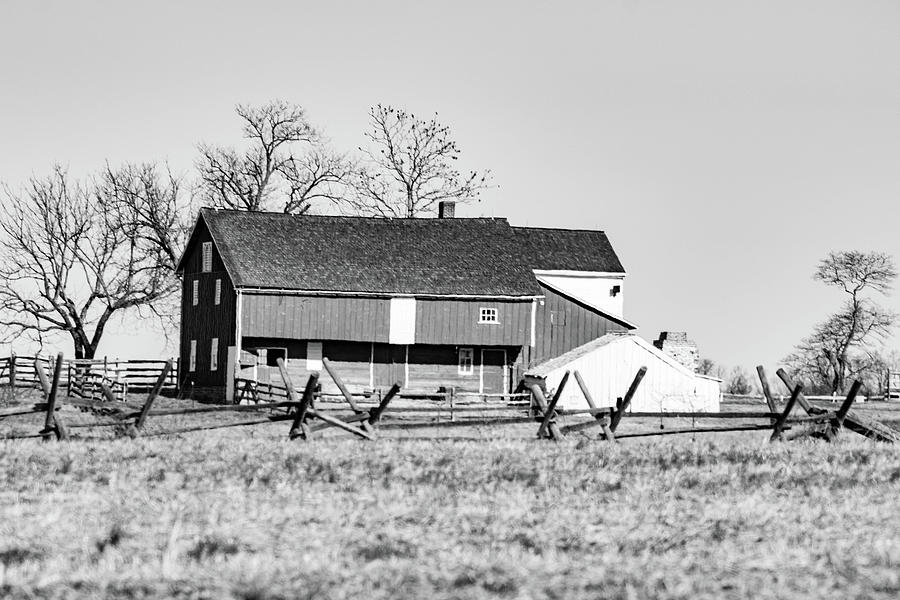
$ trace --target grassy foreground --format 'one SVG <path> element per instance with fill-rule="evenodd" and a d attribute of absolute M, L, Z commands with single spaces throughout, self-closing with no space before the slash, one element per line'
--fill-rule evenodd
<path fill-rule="evenodd" d="M 95 440 L 43 444 L 34 440 L 0 441 L 0 596 L 40 598 L 100 597 L 267 598 L 642 598 L 894 598 L 900 593 L 900 450 L 851 436 L 834 445 L 811 442 L 769 445 L 754 438 L 745 442 L 673 440 L 611 445 L 595 441 L 540 442 L 536 440 L 384 440 L 369 444 L 342 438 L 323 438 L 310 443 L 287 442 L 279 428 L 278 438 L 246 431 L 166 438 Z"/>

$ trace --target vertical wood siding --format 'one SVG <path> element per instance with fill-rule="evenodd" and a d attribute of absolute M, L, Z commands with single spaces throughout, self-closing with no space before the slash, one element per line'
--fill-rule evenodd
<path fill-rule="evenodd" d="M 542 285 L 541 288 L 545 296 L 544 304 L 538 303 L 536 318 L 536 334 L 535 347 L 530 360 L 530 366 L 534 366 L 611 332 L 627 331 L 627 328 L 578 303 L 558 294 Z"/>
<path fill-rule="evenodd" d="M 180 356 L 182 368 L 179 372 L 179 386 L 186 393 L 190 393 L 190 387 L 211 387 L 224 386 L 227 366 L 227 348 L 235 344 L 234 334 L 236 294 L 217 249 L 213 244 L 212 272 L 202 273 L 202 243 L 213 239 L 206 228 L 201 222 L 189 254 L 185 258 L 182 288 L 180 340 Z M 218 337 L 218 369 L 210 371 L 211 340 Z M 196 370 L 192 373 L 188 370 L 191 340 L 197 340 Z M 220 305 L 214 305 L 216 279 L 222 279 Z M 194 280 L 198 282 L 199 299 L 197 307 L 192 305 L 192 292 Z"/>
<path fill-rule="evenodd" d="M 443 299 L 418 299 L 417 304 L 415 340 L 417 344 L 455 344 L 497 346 L 519 346 L 530 343 L 531 300 L 516 301 Z M 479 323 L 481 307 L 488 308 L 496 308 L 498 312 L 498 323 Z"/>
<path fill-rule="evenodd" d="M 271 294 L 254 294 L 244 292 L 243 303 L 242 330 L 244 337 L 273 337 L 289 339 L 363 341 L 387 342 L 389 333 L 390 300 L 385 298 L 369 298 L 334 296 L 298 296 Z"/>

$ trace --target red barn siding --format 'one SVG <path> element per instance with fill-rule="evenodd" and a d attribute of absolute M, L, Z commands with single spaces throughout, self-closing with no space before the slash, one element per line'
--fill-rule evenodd
<path fill-rule="evenodd" d="M 213 241 L 203 222 L 195 233 L 195 242 L 191 247 L 191 252 L 185 257 L 182 287 L 180 351 L 180 386 L 185 394 L 190 394 L 193 387 L 220 388 L 224 391 L 228 348 L 235 344 L 236 295 L 230 278 L 214 245 L 212 259 L 212 272 L 202 273 L 202 242 Z M 211 340 L 218 337 L 218 368 L 214 371 L 210 370 Z M 197 341 L 196 368 L 194 372 L 189 372 L 191 339 Z M 221 280 L 220 305 L 214 305 L 215 283 L 217 279 Z M 196 279 L 199 283 L 198 306 L 192 305 L 193 283 Z"/>
<path fill-rule="evenodd" d="M 245 337 L 275 337 L 287 339 L 365 341 L 387 342 L 389 330 L 390 299 L 341 296 L 306 296 L 244 293 L 242 300 L 243 304 L 242 333 Z"/>
<path fill-rule="evenodd" d="M 453 344 L 499 346 L 518 346 L 530 343 L 530 328 L 532 304 L 531 300 L 517 301 L 444 299 L 418 299 L 416 303 L 416 330 L 415 339 L 417 344 Z M 498 323 L 479 323 L 481 307 L 488 308 L 496 308 L 498 313 Z"/>
<path fill-rule="evenodd" d="M 572 349 L 611 332 L 628 331 L 626 327 L 599 314 L 593 309 L 557 293 L 542 285 L 541 287 L 545 298 L 542 306 L 539 301 L 536 316 L 536 345 L 531 354 L 529 367 L 535 365 L 562 354 Z"/>

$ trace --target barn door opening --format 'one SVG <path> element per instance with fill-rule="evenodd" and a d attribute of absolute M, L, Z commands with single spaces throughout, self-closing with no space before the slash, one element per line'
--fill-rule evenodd
<path fill-rule="evenodd" d="M 486 349 L 481 349 L 481 393 L 488 394 L 503 394 L 508 393 L 509 381 L 507 362 L 507 353 L 505 349 Z"/>
<path fill-rule="evenodd" d="M 407 386 L 406 377 L 407 345 L 398 345 L 375 344 L 372 350 L 374 388 L 387 389 L 398 381 L 403 387 Z"/>

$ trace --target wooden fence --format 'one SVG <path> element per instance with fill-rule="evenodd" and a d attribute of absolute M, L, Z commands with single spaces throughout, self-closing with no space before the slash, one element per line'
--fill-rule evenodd
<path fill-rule="evenodd" d="M 155 431 L 147 435 L 166 435 L 284 421 L 290 422 L 289 439 L 309 439 L 324 428 L 336 428 L 369 441 L 377 438 L 377 429 L 439 429 L 447 427 L 525 425 L 537 426 L 537 438 L 559 441 L 574 433 L 583 438 L 592 430 L 600 432 L 596 439 L 612 442 L 628 438 L 683 434 L 770 431 L 770 442 L 806 437 L 833 441 L 845 429 L 881 442 L 900 443 L 900 431 L 851 411 L 861 385 L 857 380 L 835 411 L 811 405 L 802 393 L 803 385 L 794 381 L 781 368 L 776 373 L 791 394 L 780 407 L 762 367 L 757 367 L 768 410 L 724 412 L 631 412 L 630 405 L 648 369 L 642 366 L 614 407 L 598 407 L 578 371 L 567 372 L 551 395 L 536 384 L 530 386 L 530 395 L 519 394 L 489 402 L 475 394 L 475 400 L 465 401 L 452 394 L 406 394 L 409 405 L 393 403 L 405 399 L 397 383 L 386 394 L 352 395 L 326 357 L 322 363 L 340 391 L 340 395 L 321 394 L 318 373 L 311 374 L 301 392 L 295 389 L 282 359 L 277 360 L 283 385 L 265 384 L 262 393 L 271 394 L 278 401 L 261 401 L 257 383 L 255 401 L 235 405 L 153 409 L 153 405 L 175 366 L 170 359 L 159 372 L 141 407 L 115 402 L 115 392 L 102 377 L 94 382 L 103 400 L 92 399 L 83 391 L 80 399 L 61 400 L 59 392 L 65 363 L 61 355 L 46 365 L 39 358 L 33 361 L 33 371 L 46 400 L 30 407 L 20 406 L 0 411 L 0 420 L 35 413 L 43 415 L 44 428 L 33 435 L 14 435 L 7 438 L 36 437 L 67 439 L 70 431 L 58 409 L 64 401 L 98 417 L 95 422 L 71 424 L 71 428 L 115 426 L 135 437 L 141 434 L 149 418 L 231 412 L 256 413 L 256 419 L 236 422 L 205 423 Z M 563 390 L 572 378 L 580 388 L 588 409 L 565 410 L 557 408 Z M 691 426 L 637 430 L 646 419 L 691 418 Z M 637 421 L 623 432 L 619 428 L 622 422 Z M 725 421 L 722 425 L 710 426 L 697 421 Z M 793 412 L 798 405 L 807 414 L 799 416 Z"/>
<path fill-rule="evenodd" d="M 122 399 L 128 393 L 145 393 L 154 386 L 159 374 L 168 362 L 164 360 L 114 360 L 104 359 L 63 359 L 63 367 L 60 374 L 60 387 L 65 389 L 68 396 L 100 398 L 99 383 L 104 380 Z M 0 357 L 0 385 L 7 385 L 13 387 L 41 387 L 36 363 L 50 370 L 55 368 L 56 356 L 26 356 L 13 354 L 7 357 Z M 177 388 L 177 360 L 168 372 L 161 389 L 164 394 L 173 394 Z"/>

